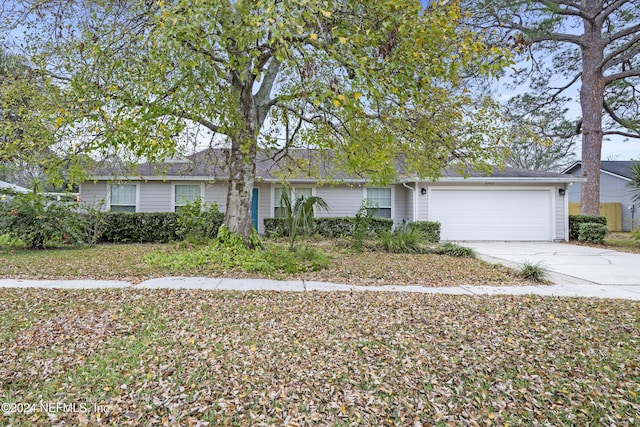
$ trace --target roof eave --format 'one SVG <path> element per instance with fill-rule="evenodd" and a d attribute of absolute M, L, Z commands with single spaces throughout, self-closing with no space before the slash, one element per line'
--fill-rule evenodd
<path fill-rule="evenodd" d="M 439 183 L 459 183 L 472 182 L 476 183 L 480 182 L 503 183 L 569 183 L 586 182 L 586 178 L 568 175 L 567 178 L 559 177 L 466 177 L 442 177 L 435 181 L 424 180 L 415 178 L 403 180 L 403 182 L 424 182 L 436 184 Z"/>

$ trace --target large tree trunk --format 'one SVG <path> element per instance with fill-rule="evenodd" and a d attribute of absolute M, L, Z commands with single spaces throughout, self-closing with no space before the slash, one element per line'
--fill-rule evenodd
<path fill-rule="evenodd" d="M 229 179 L 227 197 L 227 204 L 225 218 L 225 223 L 230 231 L 241 236 L 248 247 L 251 245 L 249 238 L 252 231 L 251 195 L 255 179 L 256 140 L 243 144 L 241 139 L 237 140 L 233 139 L 229 162 Z M 248 148 L 248 152 L 244 150 Z"/>
<path fill-rule="evenodd" d="M 599 215 L 600 197 L 600 179 L 601 151 L 603 135 L 602 127 L 605 81 L 600 67 L 604 56 L 604 42 L 602 41 L 600 29 L 585 19 L 585 45 L 582 49 L 582 57 L 583 69 L 580 96 L 582 115 L 582 175 L 586 177 L 587 181 L 581 185 L 580 213 L 584 215 Z"/>
<path fill-rule="evenodd" d="M 232 143 L 229 161 L 229 180 L 227 196 L 227 204 L 225 218 L 225 224 L 230 231 L 241 236 L 246 246 L 251 248 L 252 244 L 250 238 L 252 231 L 251 196 L 255 180 L 257 143 L 259 124 L 258 108 L 251 93 L 251 87 L 240 89 L 241 109 L 241 114 L 244 120 L 244 124 L 232 138 Z"/>

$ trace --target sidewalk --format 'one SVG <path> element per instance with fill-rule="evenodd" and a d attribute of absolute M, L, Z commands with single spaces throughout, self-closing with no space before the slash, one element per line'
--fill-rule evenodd
<path fill-rule="evenodd" d="M 148 280 L 136 285 L 124 281 L 102 280 L 34 280 L 0 279 L 0 288 L 90 289 L 124 288 L 141 289 L 191 289 L 214 290 L 258 291 L 309 292 L 344 291 L 403 292 L 460 295 L 533 295 L 573 297 L 614 298 L 640 301 L 640 287 L 631 285 L 609 285 L 577 283 L 564 283 L 553 285 L 523 286 L 472 286 L 440 287 L 406 286 L 361 286 L 297 280 L 293 281 L 282 281 L 258 279 L 240 279 L 189 277 L 168 277 Z"/>

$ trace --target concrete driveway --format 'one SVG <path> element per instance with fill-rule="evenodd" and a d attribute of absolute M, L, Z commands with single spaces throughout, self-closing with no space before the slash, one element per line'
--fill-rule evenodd
<path fill-rule="evenodd" d="M 640 255 L 584 246 L 563 243 L 541 242 L 460 242 L 462 245 L 473 248 L 483 259 L 490 262 L 499 263 L 516 268 L 524 262 L 538 263 L 550 273 L 551 280 L 558 284 L 577 284 L 618 285 L 629 286 L 629 290 L 640 292 Z"/>

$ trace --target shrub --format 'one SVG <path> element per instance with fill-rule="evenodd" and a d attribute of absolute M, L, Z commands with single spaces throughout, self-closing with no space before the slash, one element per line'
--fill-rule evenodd
<path fill-rule="evenodd" d="M 355 221 L 355 217 L 322 217 L 320 218 L 315 218 L 315 232 L 323 237 L 332 238 L 351 236 L 354 234 Z M 283 218 L 265 218 L 263 222 L 265 229 L 265 235 L 273 237 L 283 237 L 287 236 Z M 372 217 L 367 229 L 366 235 L 378 236 L 385 231 L 390 232 L 393 226 L 393 219 L 385 218 Z"/>
<path fill-rule="evenodd" d="M 104 222 L 99 241 L 116 243 L 125 242 L 149 243 L 153 242 L 164 243 L 177 240 L 178 236 L 176 235 L 177 225 L 177 214 L 172 212 L 145 213 L 141 212 L 106 212 L 104 215 Z"/>
<path fill-rule="evenodd" d="M 265 235 L 272 237 L 286 237 L 286 232 L 284 222 L 284 218 L 264 218 L 263 222 L 265 230 Z"/>
<path fill-rule="evenodd" d="M 327 268 L 330 261 L 326 254 L 320 250 L 313 248 L 298 248 L 294 252 L 272 243 L 266 250 L 260 249 L 250 249 L 245 246 L 241 239 L 228 233 L 226 240 L 217 240 L 206 246 L 174 252 L 155 252 L 145 255 L 144 260 L 150 265 L 164 267 L 176 272 L 192 271 L 202 268 L 207 269 L 216 268 L 222 271 L 237 269 L 251 273 L 261 273 L 268 276 L 278 273 L 287 273 L 292 274 L 304 271 L 314 271 Z M 225 228 L 221 227 L 221 233 L 225 233 Z"/>
<path fill-rule="evenodd" d="M 578 240 L 587 242 L 592 243 L 602 244 L 608 232 L 607 226 L 600 223 L 581 223 L 579 229 Z"/>
<path fill-rule="evenodd" d="M 431 250 L 423 243 L 429 240 L 421 228 L 404 226 L 399 228 L 393 233 L 388 231 L 381 233 L 378 239 L 381 246 L 385 251 L 393 253 L 426 253 Z"/>
<path fill-rule="evenodd" d="M 83 205 L 82 208 L 84 212 L 81 216 L 83 229 L 85 237 L 84 238 L 85 242 L 92 246 L 96 244 L 100 241 L 106 221 L 105 216 L 107 213 L 103 211 L 100 207 L 95 207 L 91 205 Z"/>
<path fill-rule="evenodd" d="M 7 234 L 13 239 L 20 239 L 28 249 L 42 249 L 47 246 L 62 243 L 78 243 L 83 241 L 82 224 L 80 217 L 73 209 L 73 205 L 49 201 L 41 195 L 30 193 L 17 195 L 9 202 L 0 204 L 0 234 Z"/>
<path fill-rule="evenodd" d="M 579 230 L 580 224 L 587 223 L 597 223 L 602 224 L 606 226 L 606 217 L 602 216 L 576 215 L 569 215 L 569 240 L 578 240 L 579 236 Z"/>
<path fill-rule="evenodd" d="M 201 198 L 197 198 L 196 200 L 181 207 L 178 213 L 176 234 L 178 237 L 191 243 L 204 243 L 216 237 L 218 233 L 219 227 L 223 224 L 224 218 L 224 214 L 220 212 L 215 204 L 208 206 L 202 202 Z"/>
<path fill-rule="evenodd" d="M 373 217 L 371 212 L 369 199 L 365 199 L 352 221 L 353 223 L 353 248 L 361 252 L 364 242 L 364 240 L 368 233 Z"/>
<path fill-rule="evenodd" d="M 636 227 L 632 229 L 631 233 L 631 237 L 638 242 L 640 242 L 640 226 L 636 226 Z"/>
<path fill-rule="evenodd" d="M 520 267 L 520 275 L 525 279 L 533 281 L 539 283 L 547 283 L 547 272 L 545 268 L 539 263 L 534 264 L 526 260 Z"/>
<path fill-rule="evenodd" d="M 416 228 L 421 230 L 427 240 L 431 242 L 440 242 L 440 232 L 441 226 L 439 222 L 425 221 L 415 221 L 407 224 L 408 228 Z"/>
<path fill-rule="evenodd" d="M 434 252 L 438 254 L 456 257 L 477 258 L 477 253 L 471 248 L 466 247 L 453 243 L 447 242 L 438 246 L 434 251 Z"/>

